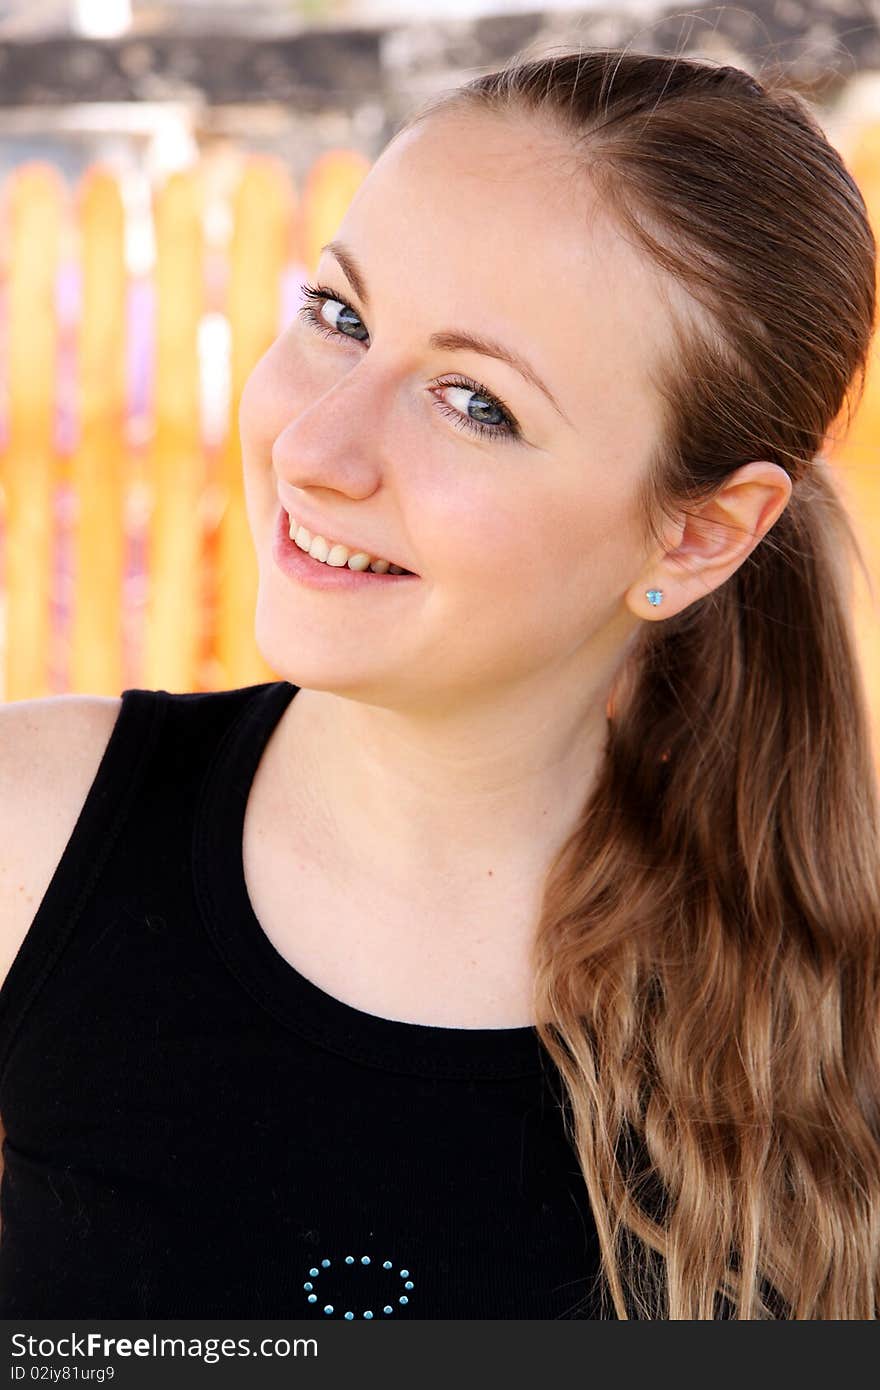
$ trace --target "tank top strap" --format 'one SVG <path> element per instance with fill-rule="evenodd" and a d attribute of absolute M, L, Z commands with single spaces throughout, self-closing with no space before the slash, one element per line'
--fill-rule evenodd
<path fill-rule="evenodd" d="M 92 951 L 116 902 L 103 902 L 101 885 L 116 850 L 123 856 L 122 871 L 133 895 L 168 862 L 168 825 L 178 807 L 185 824 L 188 803 L 229 728 L 255 693 L 277 682 L 216 692 L 170 692 L 164 689 L 128 688 L 122 692 L 118 715 L 72 832 L 28 930 L 0 988 L 0 1086 L 10 1054 L 26 1016 L 76 936 L 82 951 Z M 84 939 L 91 932 L 96 941 Z"/>
<path fill-rule="evenodd" d="M 20 1023 L 60 957 L 122 829 L 137 791 L 143 771 L 156 743 L 165 707 L 161 691 L 128 689 L 123 692 L 117 717 L 94 777 L 71 834 L 34 917 L 0 989 L 0 1079 Z"/>

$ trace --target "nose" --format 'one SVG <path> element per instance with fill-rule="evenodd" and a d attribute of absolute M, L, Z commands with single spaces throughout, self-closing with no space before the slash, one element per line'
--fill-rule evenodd
<path fill-rule="evenodd" d="M 273 466 L 279 479 L 296 488 L 325 487 L 358 498 L 368 497 L 380 485 L 382 474 L 382 434 L 380 417 L 381 404 L 374 377 L 364 370 L 366 363 L 361 361 L 315 400 L 291 418 L 274 440 L 271 452 Z"/>

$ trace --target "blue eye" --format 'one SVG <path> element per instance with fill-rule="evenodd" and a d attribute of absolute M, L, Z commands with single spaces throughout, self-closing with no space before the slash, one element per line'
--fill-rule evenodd
<path fill-rule="evenodd" d="M 457 388 L 476 397 L 479 403 L 477 409 L 497 418 L 487 423 L 469 416 L 440 400 L 436 400 L 436 406 L 459 429 L 486 437 L 518 440 L 522 437 L 518 424 L 502 401 L 487 391 L 478 382 L 459 376 L 436 383 L 440 389 Z M 349 337 L 354 341 L 364 341 L 366 330 L 358 314 L 342 296 L 325 287 L 304 285 L 301 291 L 306 302 L 298 311 L 298 317 L 309 323 L 316 331 L 329 338 Z M 341 313 L 337 314 L 336 325 L 331 327 L 319 318 L 319 306 L 323 301 L 340 305 Z M 363 336 L 341 330 L 352 326 L 352 318 L 361 327 Z"/>
<path fill-rule="evenodd" d="M 299 311 L 299 315 L 327 336 L 351 336 L 356 341 L 362 341 L 362 337 L 357 337 L 346 332 L 340 334 L 338 328 L 330 327 L 319 319 L 317 305 L 319 300 L 339 304 L 343 312 L 337 316 L 337 323 L 349 323 L 345 315 L 350 315 L 360 324 L 359 317 L 350 305 L 339 297 L 322 288 L 305 285 L 303 289 L 303 296 L 308 301 Z"/>

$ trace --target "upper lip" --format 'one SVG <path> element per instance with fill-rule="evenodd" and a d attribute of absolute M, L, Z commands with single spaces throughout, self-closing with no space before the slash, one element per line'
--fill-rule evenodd
<path fill-rule="evenodd" d="M 332 544 L 337 543 L 345 545 L 352 554 L 359 552 L 367 554 L 374 558 L 383 558 L 403 569 L 411 568 L 394 559 L 383 550 L 373 549 L 359 541 L 355 543 L 349 541 L 335 528 L 335 524 L 326 525 L 322 522 L 312 520 L 297 501 L 288 502 L 279 490 L 279 500 L 286 513 L 294 515 L 298 525 L 304 526 L 313 537 L 319 535 Z"/>

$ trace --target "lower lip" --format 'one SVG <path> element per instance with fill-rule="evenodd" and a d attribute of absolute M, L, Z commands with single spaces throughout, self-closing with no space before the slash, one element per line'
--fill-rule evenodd
<path fill-rule="evenodd" d="M 413 582 L 420 577 L 414 574 L 399 575 L 390 573 L 380 574 L 367 569 L 362 571 L 351 570 L 348 566 L 332 566 L 313 559 L 289 538 L 289 517 L 284 509 L 280 508 L 277 516 L 273 542 L 273 558 L 283 572 L 307 587 L 318 589 L 342 589 L 347 590 L 386 587 Z"/>

